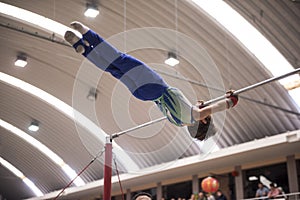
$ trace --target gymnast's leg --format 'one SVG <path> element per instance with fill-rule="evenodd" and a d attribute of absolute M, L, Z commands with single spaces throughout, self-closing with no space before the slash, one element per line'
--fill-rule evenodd
<path fill-rule="evenodd" d="M 103 39 L 96 33 L 91 30 L 82 24 L 78 22 L 74 22 L 70 25 L 82 34 L 82 38 L 77 37 L 73 32 L 67 31 L 65 35 L 65 39 L 75 48 L 77 52 L 82 54 L 84 56 L 99 68 L 112 74 L 116 78 L 120 80 L 130 91 L 134 96 L 141 100 L 154 100 L 160 97 L 167 89 L 169 87 L 165 81 L 157 73 L 144 63 L 137 59 L 127 54 L 121 52 L 107 42 Z"/>

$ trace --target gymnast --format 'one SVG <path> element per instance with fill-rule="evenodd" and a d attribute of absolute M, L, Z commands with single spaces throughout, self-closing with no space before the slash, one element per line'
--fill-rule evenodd
<path fill-rule="evenodd" d="M 212 122 L 211 114 L 229 109 L 235 106 L 238 101 L 238 96 L 233 94 L 233 90 L 226 93 L 226 98 L 218 102 L 207 106 L 202 106 L 203 102 L 198 101 L 195 105 L 191 104 L 181 91 L 176 88 L 171 87 L 163 80 L 161 76 L 144 63 L 129 55 L 119 51 L 103 39 L 96 33 L 84 25 L 79 22 L 72 22 L 71 27 L 82 34 L 82 38 L 80 38 L 71 31 L 66 31 L 64 38 L 68 42 L 74 47 L 77 53 L 80 53 L 99 68 L 109 73 L 123 83 L 135 97 L 143 101 L 153 101 L 159 108 L 169 121 L 177 126 L 187 126 L 191 136 L 200 140 L 204 140 L 210 129 L 209 128 Z"/>

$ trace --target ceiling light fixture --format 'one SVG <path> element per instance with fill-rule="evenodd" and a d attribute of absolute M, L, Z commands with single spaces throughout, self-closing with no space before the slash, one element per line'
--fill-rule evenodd
<path fill-rule="evenodd" d="M 173 52 L 169 52 L 168 55 L 168 59 L 165 60 L 165 64 L 172 66 L 172 67 L 178 64 L 179 64 L 179 60 L 177 59 L 177 55 Z"/>
<path fill-rule="evenodd" d="M 89 92 L 87 96 L 87 99 L 91 101 L 95 101 L 97 98 L 97 93 L 98 93 L 96 88 L 90 88 Z"/>
<path fill-rule="evenodd" d="M 98 7 L 96 5 L 87 3 L 87 7 L 85 13 L 83 14 L 87 17 L 95 18 L 99 13 Z"/>
<path fill-rule="evenodd" d="M 15 62 L 15 66 L 21 67 L 25 67 L 27 64 L 27 58 L 25 54 L 20 54 L 19 56 L 18 54 L 16 61 Z"/>
<path fill-rule="evenodd" d="M 39 130 L 39 122 L 37 120 L 33 120 L 29 126 L 28 129 L 33 132 L 35 132 Z"/>

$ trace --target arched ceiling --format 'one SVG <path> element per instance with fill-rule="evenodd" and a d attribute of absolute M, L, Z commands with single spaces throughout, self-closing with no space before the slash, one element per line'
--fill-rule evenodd
<path fill-rule="evenodd" d="M 81 21 L 106 38 L 119 40 L 119 45 L 126 44 L 128 48 L 138 48 L 128 53 L 147 63 L 160 73 L 170 85 L 180 88 L 191 102 L 201 99 L 206 100 L 221 95 L 229 88 L 238 89 L 271 77 L 270 73 L 229 33 L 222 28 L 203 11 L 189 1 L 177 1 L 171 0 L 157 1 L 153 0 L 99 1 L 100 14 L 94 19 L 85 18 L 84 13 L 86 0 L 66 0 L 62 1 L 50 0 L 1 0 L 4 2 L 34 12 L 68 26 L 74 20 Z M 81 75 L 80 70 L 89 65 L 87 61 L 57 37 L 58 43 L 51 41 L 52 35 L 22 22 L 0 15 L 1 72 L 26 82 L 45 91 L 71 106 L 80 103 L 81 112 L 89 118 L 107 134 L 112 134 L 157 118 L 162 116 L 152 102 L 142 102 L 136 99 L 119 83 L 108 74 L 102 74 L 96 67 Z M 67 116 L 46 102 L 18 88 L 0 80 L 0 118 L 29 134 L 44 144 L 58 155 L 77 172 L 84 168 L 103 147 L 103 142 L 92 137 L 90 132 L 77 124 Z M 219 131 L 215 140 L 218 149 L 293 130 L 300 129 L 299 115 L 286 112 L 277 107 L 295 112 L 299 110 L 284 88 L 278 83 L 273 83 L 243 94 L 238 106 L 232 110 L 214 116 L 216 125 Z M 191 139 L 185 129 L 176 127 L 164 121 L 130 133 L 114 140 L 114 144 L 120 148 L 137 168 L 141 169 L 181 158 L 205 153 L 204 144 Z M 294 68 L 299 68 L 300 47 L 299 4 L 288 0 L 239 1 L 225 0 L 258 29 L 287 59 Z M 1 156 L 19 169 L 45 193 L 60 189 L 70 181 L 62 170 L 43 154 L 23 140 L 4 128 L 0 128 Z M 9 199 L 29 198 L 35 195 L 23 183 L 4 167 L 0 165 L 0 194 Z M 130 31 L 139 28 L 149 33 L 149 27 L 157 27 L 177 31 L 182 35 L 190 39 L 177 42 L 166 42 L 173 36 L 175 40 L 182 37 L 176 35 L 152 35 L 161 49 L 146 49 L 139 46 L 147 37 L 140 34 L 133 38 L 123 39 L 117 36 L 126 30 L 128 37 L 132 36 Z M 100 158 L 80 176 L 86 183 L 103 178 L 103 164 Z M 179 50 L 180 64 L 173 68 L 163 64 L 168 52 L 175 49 Z M 83 96 L 88 94 L 90 87 L 96 87 L 99 92 L 95 103 L 82 97 L 80 102 L 75 94 L 79 90 Z M 28 54 L 28 65 L 24 68 L 17 68 L 13 64 L 19 51 Z M 131 171 L 125 158 L 115 153 L 121 172 Z M 40 130 L 36 133 L 30 133 L 27 128 L 33 118 L 40 122 Z M 207 90 L 205 84 L 222 86 L 221 91 Z M 93 83 L 91 77 L 99 78 L 99 82 Z M 211 66 L 216 66 L 217 71 L 212 70 Z M 188 41 L 195 42 L 188 45 Z"/>

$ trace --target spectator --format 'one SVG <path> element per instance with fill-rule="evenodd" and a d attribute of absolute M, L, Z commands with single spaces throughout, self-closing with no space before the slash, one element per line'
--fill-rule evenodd
<path fill-rule="evenodd" d="M 197 200 L 198 199 L 197 196 L 198 195 L 192 194 L 191 195 L 190 200 Z"/>
<path fill-rule="evenodd" d="M 282 187 L 277 187 L 279 191 L 281 197 L 284 197 L 282 198 L 287 199 L 287 196 L 284 191 Z"/>
<path fill-rule="evenodd" d="M 134 200 L 152 200 L 152 196 L 148 193 L 144 192 L 141 192 L 137 194 L 131 199 Z"/>
<path fill-rule="evenodd" d="M 199 200 L 207 200 L 207 199 L 204 192 L 199 192 L 198 197 Z"/>
<path fill-rule="evenodd" d="M 268 195 L 269 189 L 266 187 L 260 182 L 258 184 L 258 189 L 257 189 L 255 197 L 264 197 Z"/>
<path fill-rule="evenodd" d="M 216 194 L 216 200 L 227 200 L 226 196 L 223 194 L 221 190 L 218 190 Z"/>
<path fill-rule="evenodd" d="M 275 199 L 279 194 L 280 196 L 280 192 L 279 189 L 274 185 L 276 184 L 272 183 L 270 185 L 270 190 L 268 194 L 268 198 L 273 199 Z"/>
<path fill-rule="evenodd" d="M 207 195 L 207 200 L 215 200 L 215 198 L 211 193 L 207 193 L 206 197 Z"/>

